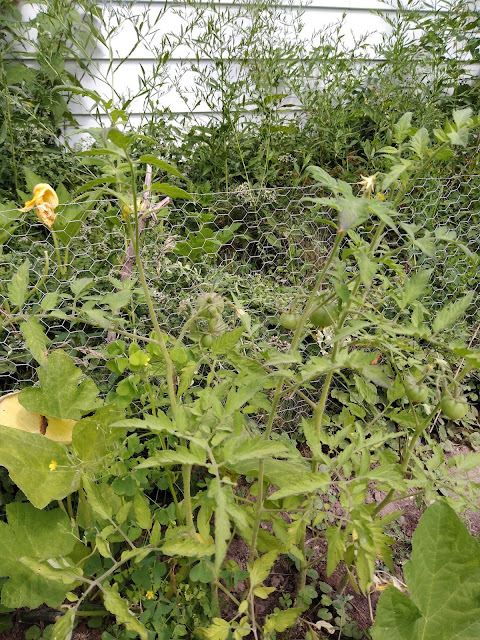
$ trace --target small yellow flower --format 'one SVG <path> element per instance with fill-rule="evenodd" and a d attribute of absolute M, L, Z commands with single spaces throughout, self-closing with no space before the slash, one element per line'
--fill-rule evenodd
<path fill-rule="evenodd" d="M 32 208 L 36 208 L 37 215 L 41 222 L 49 228 L 51 228 L 55 219 L 55 214 L 54 209 L 58 206 L 59 202 L 58 197 L 54 189 L 49 185 L 45 183 L 36 184 L 33 190 L 33 197 L 30 201 L 26 202 L 24 207 L 19 211 L 24 212 L 30 211 Z"/>
<path fill-rule="evenodd" d="M 383 202 L 384 200 L 385 202 L 386 198 L 385 194 L 379 192 L 375 195 L 375 199 L 376 198 Z"/>
<path fill-rule="evenodd" d="M 122 218 L 124 220 L 126 220 L 128 216 L 132 214 L 133 212 L 133 204 L 129 204 L 123 203 L 121 208 Z M 145 208 L 144 202 L 141 198 L 137 199 L 137 212 L 139 213 L 143 213 Z"/>
<path fill-rule="evenodd" d="M 49 465 L 49 466 L 50 471 L 55 471 L 57 469 L 58 463 L 54 460 L 52 460 Z"/>
<path fill-rule="evenodd" d="M 153 591 L 151 590 L 150 590 L 146 592 L 146 599 L 150 600 L 154 599 L 155 596 Z"/>
<path fill-rule="evenodd" d="M 377 174 L 373 174 L 373 175 L 365 177 L 366 176 L 361 175 L 361 179 L 358 184 L 361 186 L 361 190 L 368 196 L 373 192 L 375 188 L 376 178 Z"/>

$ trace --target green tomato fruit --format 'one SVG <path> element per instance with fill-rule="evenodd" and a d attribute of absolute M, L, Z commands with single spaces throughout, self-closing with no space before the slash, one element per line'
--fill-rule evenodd
<path fill-rule="evenodd" d="M 467 415 L 469 406 L 467 403 L 461 400 L 453 398 L 445 394 L 441 399 L 440 404 L 440 408 L 445 417 L 449 419 L 454 421 L 459 420 L 463 418 Z"/>
<path fill-rule="evenodd" d="M 280 321 L 281 326 L 287 329 L 292 330 L 296 329 L 297 327 L 301 316 L 299 314 L 286 312 L 281 314 L 279 321 Z"/>
<path fill-rule="evenodd" d="M 327 305 L 321 306 L 314 310 L 310 316 L 310 320 L 313 325 L 318 328 L 326 328 L 334 323 L 338 316 L 338 307 L 334 304 Z"/>
<path fill-rule="evenodd" d="M 418 383 L 413 377 L 409 377 L 409 378 L 403 381 L 404 386 L 407 397 L 411 403 L 422 403 L 426 401 L 428 397 L 428 388 Z"/>
<path fill-rule="evenodd" d="M 211 347 L 214 341 L 214 337 L 213 336 L 209 334 L 206 334 L 202 336 L 201 341 L 201 345 L 208 348 L 209 347 Z"/>

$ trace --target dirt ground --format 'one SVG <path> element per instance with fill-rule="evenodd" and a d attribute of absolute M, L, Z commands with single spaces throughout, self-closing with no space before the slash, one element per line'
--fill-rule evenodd
<path fill-rule="evenodd" d="M 7 630 L 0 634 L 0 640 L 24 640 L 26 631 L 32 626 L 32 622 L 24 623 L 17 621 L 11 629 Z M 73 633 L 72 640 L 101 640 L 102 630 L 98 629 L 91 629 L 87 627 L 85 623 L 81 622 L 76 628 Z M 39 623 L 40 628 L 47 626 L 45 625 L 50 623 L 43 623 Z"/>

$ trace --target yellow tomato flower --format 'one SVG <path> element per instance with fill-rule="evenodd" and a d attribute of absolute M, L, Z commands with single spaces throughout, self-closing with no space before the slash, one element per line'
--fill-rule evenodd
<path fill-rule="evenodd" d="M 26 212 L 34 208 L 36 208 L 37 215 L 41 222 L 49 228 L 51 228 L 55 219 L 55 214 L 54 210 L 59 204 L 58 196 L 53 188 L 49 185 L 45 183 L 36 184 L 33 190 L 33 197 L 30 201 L 26 202 L 24 207 L 19 211 Z"/>
<path fill-rule="evenodd" d="M 123 203 L 121 207 L 122 219 L 126 220 L 128 216 L 132 214 L 134 209 L 133 204 L 129 204 Z M 144 201 L 138 197 L 137 202 L 137 212 L 139 213 L 143 213 L 145 209 Z"/>
<path fill-rule="evenodd" d="M 146 599 L 150 600 L 154 599 L 154 592 L 150 590 L 146 592 Z"/>
<path fill-rule="evenodd" d="M 385 194 L 378 192 L 375 197 L 380 200 L 385 202 L 386 198 Z"/>
<path fill-rule="evenodd" d="M 377 174 L 374 174 L 370 176 L 366 176 L 361 175 L 361 179 L 358 184 L 361 186 L 361 190 L 368 196 L 374 191 L 375 187 L 376 178 Z"/>
<path fill-rule="evenodd" d="M 52 460 L 49 465 L 49 466 L 50 471 L 55 471 L 57 469 L 58 463 L 54 460 Z"/>

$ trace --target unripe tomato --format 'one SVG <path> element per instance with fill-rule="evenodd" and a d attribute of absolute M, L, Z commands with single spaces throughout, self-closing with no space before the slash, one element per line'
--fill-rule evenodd
<path fill-rule="evenodd" d="M 440 408 L 445 417 L 449 419 L 454 421 L 459 420 L 463 418 L 467 415 L 469 406 L 466 402 L 452 397 L 445 394 L 441 399 L 440 404 Z"/>
<path fill-rule="evenodd" d="M 428 397 L 428 388 L 419 384 L 414 378 L 410 376 L 405 380 L 403 382 L 406 394 L 408 399 L 413 403 L 421 403 L 426 401 Z"/>
<path fill-rule="evenodd" d="M 206 334 L 202 336 L 201 341 L 202 346 L 207 347 L 211 347 L 214 341 L 214 340 L 213 336 L 209 334 Z"/>
<path fill-rule="evenodd" d="M 285 328 L 291 330 L 295 330 L 298 325 L 301 316 L 299 314 L 286 312 L 282 313 L 279 320 L 281 325 Z"/>
<path fill-rule="evenodd" d="M 333 304 L 321 306 L 314 310 L 310 316 L 310 320 L 313 325 L 318 328 L 325 328 L 333 324 L 333 322 L 337 319 L 338 315 L 338 308 L 334 303 Z"/>

